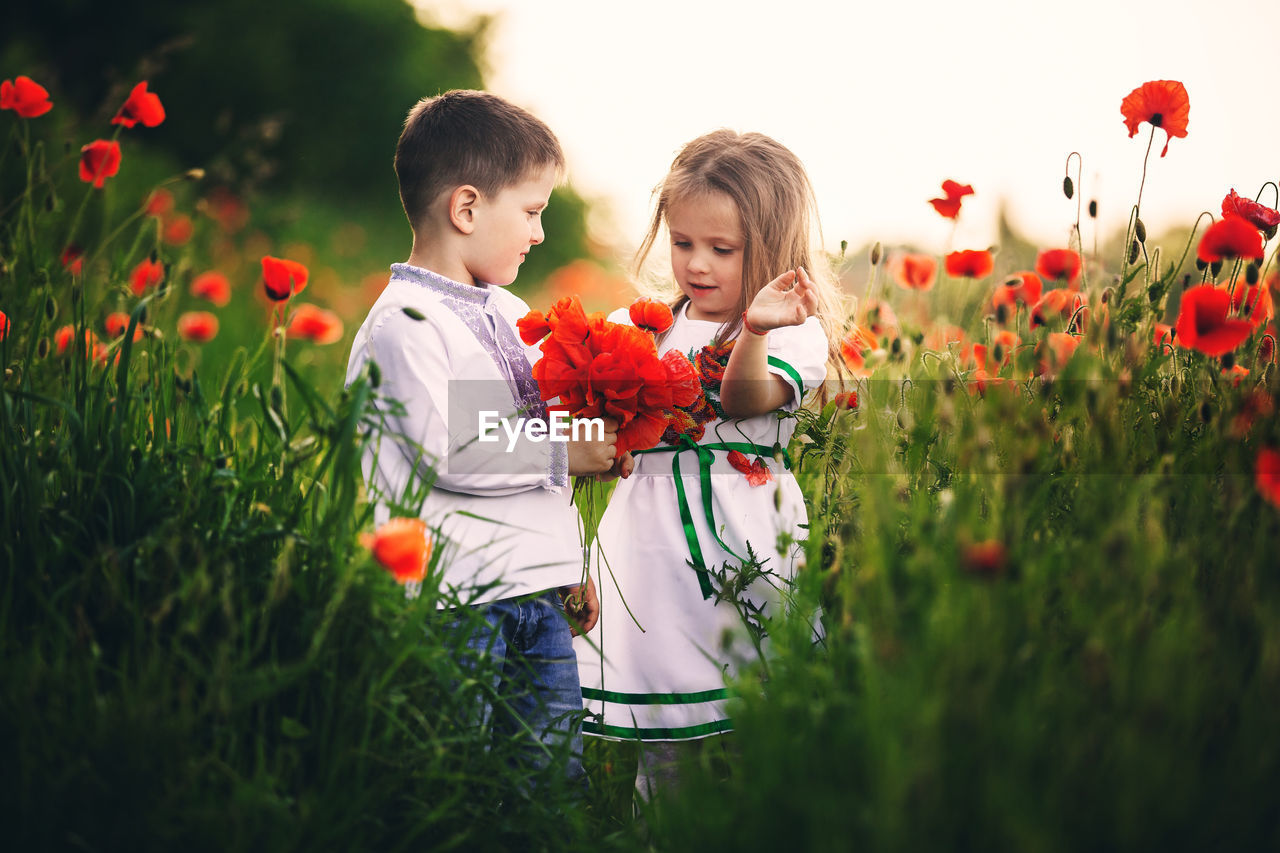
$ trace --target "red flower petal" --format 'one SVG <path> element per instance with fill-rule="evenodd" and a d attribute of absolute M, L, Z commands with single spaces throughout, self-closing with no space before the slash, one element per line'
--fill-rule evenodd
<path fill-rule="evenodd" d="M 1080 256 L 1074 251 L 1069 249 L 1049 249 L 1039 253 L 1036 264 L 1036 271 L 1047 280 L 1054 281 L 1062 281 L 1069 285 L 1077 280 L 1080 274 L 1081 266 Z"/>
<path fill-rule="evenodd" d="M 1256 482 L 1259 491 L 1269 502 L 1280 508 L 1280 451 L 1270 448 L 1262 448 L 1257 455 L 1255 468 Z"/>
<path fill-rule="evenodd" d="M 148 289 L 156 286 L 163 281 L 165 273 L 164 265 L 160 262 L 146 259 L 137 265 L 131 273 L 130 278 L 132 292 L 137 296 L 143 295 Z"/>
<path fill-rule="evenodd" d="M 98 139 L 82 147 L 79 165 L 79 176 L 82 181 L 92 183 L 94 187 L 100 189 L 104 187 L 106 179 L 117 174 L 121 161 L 121 149 L 117 142 Z"/>
<path fill-rule="evenodd" d="M 201 274 L 194 279 L 190 287 L 191 294 L 198 298 L 204 299 L 219 307 L 223 307 L 229 303 L 231 296 L 231 290 L 229 281 L 224 275 L 216 271 L 209 271 Z"/>
<path fill-rule="evenodd" d="M 53 108 L 47 90 L 25 75 L 18 75 L 13 82 L 6 80 L 0 83 L 0 109 L 13 109 L 21 118 L 33 118 L 45 114 Z"/>
<path fill-rule="evenodd" d="M 749 484 L 753 487 L 764 485 L 773 480 L 771 471 L 761 458 L 757 457 L 751 465 L 749 471 L 746 472 L 746 477 Z"/>
<path fill-rule="evenodd" d="M 1131 139 L 1136 134 L 1140 123 L 1145 121 L 1166 132 L 1166 142 L 1160 156 L 1166 156 L 1171 137 L 1186 138 L 1189 115 L 1189 100 L 1185 87 L 1178 81 L 1161 80 L 1148 82 L 1135 89 L 1124 98 L 1121 105 L 1121 111 Z"/>
<path fill-rule="evenodd" d="M 139 122 L 148 127 L 156 127 L 165 120 L 165 111 L 158 96 L 147 91 L 147 82 L 143 81 L 136 85 L 111 122 L 131 129 Z"/>
<path fill-rule="evenodd" d="M 310 304 L 300 304 L 295 309 L 288 325 L 286 332 L 289 337 L 302 338 L 318 345 L 328 345 L 338 341 L 343 337 L 344 329 L 342 321 L 336 313 Z"/>
<path fill-rule="evenodd" d="M 740 451 L 732 450 L 727 453 L 727 460 L 731 466 L 740 472 L 746 474 L 750 473 L 751 469 L 751 461 Z"/>
<path fill-rule="evenodd" d="M 299 262 L 265 255 L 261 261 L 263 272 L 263 282 L 267 297 L 274 301 L 282 301 L 288 299 L 291 293 L 299 293 L 305 288 L 309 275 L 307 268 Z"/>
<path fill-rule="evenodd" d="M 1264 244 L 1261 234 L 1248 220 L 1235 216 L 1225 216 L 1208 228 L 1200 241 L 1197 251 L 1198 258 L 1205 263 L 1213 263 L 1224 259 L 1247 258 L 1262 260 L 1264 253 Z"/>
<path fill-rule="evenodd" d="M 177 325 L 178 334 L 185 340 L 197 343 L 204 343 L 212 339 L 218 334 L 219 324 L 217 317 L 210 312 L 202 311 L 185 312 L 178 318 Z"/>
<path fill-rule="evenodd" d="M 519 334 L 524 343 L 531 346 L 545 338 L 551 331 L 551 326 L 541 311 L 531 310 L 516 323 Z"/>
<path fill-rule="evenodd" d="M 903 288 L 925 291 L 931 289 L 936 280 L 937 262 L 933 257 L 928 255 L 907 253 L 896 257 L 890 262 L 891 273 L 896 283 Z"/>
<path fill-rule="evenodd" d="M 1242 218 L 1261 231 L 1280 225 L 1280 212 L 1249 199 L 1239 196 L 1233 187 L 1222 202 L 1222 217 L 1236 216 Z"/>
<path fill-rule="evenodd" d="M 950 253 L 945 257 L 945 265 L 947 274 L 954 277 L 983 278 L 993 272 L 994 262 L 991 253 L 985 250 L 963 250 Z"/>
<path fill-rule="evenodd" d="M 635 326 L 655 334 L 661 334 L 671 327 L 673 323 L 673 317 L 670 307 L 663 303 L 647 297 L 640 297 L 630 306 L 629 313 L 631 321 Z"/>
<path fill-rule="evenodd" d="M 363 534 L 360 541 L 372 552 L 374 559 L 386 569 L 399 583 L 420 582 L 425 579 L 433 545 L 424 521 L 416 518 L 394 518 L 379 527 L 373 535 Z"/>
<path fill-rule="evenodd" d="M 1210 356 L 1217 357 L 1233 350 L 1249 337 L 1254 328 L 1248 320 L 1228 319 L 1231 299 L 1228 293 L 1208 284 L 1192 287 L 1182 295 L 1176 327 L 1176 343 L 1183 347 L 1196 349 Z"/>

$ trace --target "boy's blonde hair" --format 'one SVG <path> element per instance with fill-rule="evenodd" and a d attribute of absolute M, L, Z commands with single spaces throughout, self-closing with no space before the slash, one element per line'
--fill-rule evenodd
<path fill-rule="evenodd" d="M 402 203 L 411 226 L 417 231 L 432 205 L 441 194 L 470 183 L 485 195 L 492 195 L 531 176 L 541 167 L 552 166 L 561 173 L 566 162 L 560 145 L 552 131 L 534 115 L 493 94 L 471 90 L 455 90 L 420 100 L 409 112 L 396 149 L 394 163 Z"/>
<path fill-rule="evenodd" d="M 838 338 L 844 318 L 840 300 L 824 257 L 816 265 L 813 238 L 818 219 L 813 189 L 802 163 L 791 151 L 767 135 L 719 129 L 693 140 L 682 148 L 656 192 L 658 200 L 650 226 L 636 256 L 635 267 L 639 274 L 663 227 L 671 204 L 718 192 L 729 198 L 737 211 L 744 242 L 742 257 L 742 290 L 735 318 L 725 323 L 715 340 L 719 345 L 735 335 L 741 327 L 741 317 L 759 290 L 780 274 L 803 266 L 815 285 L 819 299 L 819 318 L 830 341 L 829 358 L 838 369 Z M 682 294 L 670 304 L 677 312 L 688 299 Z"/>

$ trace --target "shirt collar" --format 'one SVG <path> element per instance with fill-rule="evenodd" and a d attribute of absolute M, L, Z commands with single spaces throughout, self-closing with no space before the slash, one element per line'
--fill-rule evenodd
<path fill-rule="evenodd" d="M 393 276 L 416 284 L 440 295 L 454 298 L 477 305 L 486 305 L 492 292 L 492 286 L 485 284 L 477 286 L 460 283 L 426 269 L 403 263 L 391 264 L 391 269 Z"/>

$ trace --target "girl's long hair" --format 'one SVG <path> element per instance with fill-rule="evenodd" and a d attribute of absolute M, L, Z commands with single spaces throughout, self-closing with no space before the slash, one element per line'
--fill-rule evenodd
<path fill-rule="evenodd" d="M 720 192 L 731 200 L 738 213 L 744 241 L 742 257 L 742 289 L 736 315 L 721 327 L 714 341 L 720 345 L 736 335 L 741 328 L 741 317 L 760 289 L 780 274 L 803 266 L 815 285 L 819 300 L 818 315 L 829 341 L 828 364 L 838 375 L 842 372 L 838 340 L 845 315 L 827 263 L 813 243 L 818 219 L 813 189 L 802 163 L 789 149 L 766 135 L 719 129 L 693 140 L 683 147 L 656 191 L 657 201 L 649 229 L 638 250 L 634 264 L 638 277 L 666 222 L 667 213 L 673 203 Z M 688 299 L 682 293 L 669 304 L 677 313 Z"/>

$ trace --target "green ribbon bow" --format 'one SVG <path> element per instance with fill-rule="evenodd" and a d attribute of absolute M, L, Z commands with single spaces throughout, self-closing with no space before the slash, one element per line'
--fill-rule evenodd
<path fill-rule="evenodd" d="M 714 462 L 714 451 L 737 451 L 747 454 L 773 457 L 775 449 L 780 450 L 784 466 L 790 470 L 791 460 L 785 449 L 778 446 L 771 447 L 750 442 L 722 442 L 699 444 L 682 435 L 679 446 L 662 446 L 633 451 L 633 456 L 648 453 L 673 452 L 672 472 L 675 479 L 680 515 L 691 557 L 689 564 L 696 572 L 704 599 L 710 599 L 713 593 L 705 560 L 697 535 L 680 468 L 680 459 L 683 452 L 692 450 L 698 458 L 703 513 L 712 535 L 723 549 L 741 562 L 747 562 L 718 536 L 713 507 L 710 465 Z"/>

